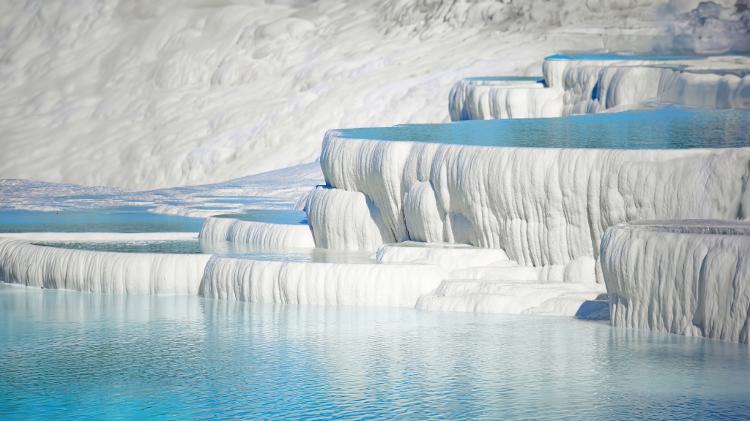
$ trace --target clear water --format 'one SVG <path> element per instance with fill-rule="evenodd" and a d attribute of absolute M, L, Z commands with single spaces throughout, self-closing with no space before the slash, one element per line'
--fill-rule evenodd
<path fill-rule="evenodd" d="M 38 245 L 69 249 L 97 251 L 112 252 L 137 253 L 163 253 L 186 254 L 199 254 L 204 252 L 203 248 L 198 240 L 167 240 L 163 241 L 138 241 L 116 242 L 45 242 L 33 243 Z"/>
<path fill-rule="evenodd" d="M 209 254 L 227 257 L 256 260 L 274 261 L 313 262 L 338 263 L 374 263 L 373 257 L 370 252 L 343 251 L 305 248 L 278 250 L 255 248 L 223 241 L 214 243 L 201 242 L 197 240 L 171 240 L 123 241 L 119 242 L 67 241 L 36 242 L 37 245 L 67 249 L 127 253 L 162 253 L 185 254 Z"/>
<path fill-rule="evenodd" d="M 558 118 L 486 120 L 461 121 L 445 124 L 402 125 L 390 127 L 343 129 L 337 131 L 341 137 L 354 139 L 400 141 L 504 147 L 640 149 L 722 148 L 750 146 L 750 110 L 697 110 L 677 108 L 664 108 L 656 110 L 584 115 Z"/>
<path fill-rule="evenodd" d="M 463 79 L 469 81 L 492 82 L 543 82 L 544 78 L 541 76 L 480 76 L 478 77 L 468 77 Z"/>
<path fill-rule="evenodd" d="M 0 287 L 0 419 L 76 418 L 81 419 L 134 418 L 341 418 L 554 419 L 701 419 L 734 419 L 750 417 L 750 357 L 748 347 L 683 337 L 611 329 L 608 325 L 560 318 L 537 318 L 425 312 L 397 309 L 266 306 L 189 297 L 122 297 L 61 291 Z"/>
<path fill-rule="evenodd" d="M 692 55 L 669 55 L 647 54 L 596 54 L 577 53 L 573 54 L 556 54 L 551 56 L 545 57 L 545 60 L 595 60 L 600 61 L 621 60 L 660 61 L 678 61 L 703 59 L 704 57 Z"/>
<path fill-rule="evenodd" d="M 231 214 L 215 215 L 218 217 L 231 218 L 246 221 L 261 222 L 275 224 L 295 225 L 299 224 L 306 225 L 308 224 L 307 216 L 304 211 L 288 210 L 246 210 L 241 213 Z"/>
<path fill-rule="evenodd" d="M 60 211 L 0 210 L 0 232 L 117 232 L 124 233 L 147 232 L 199 232 L 203 219 L 182 216 L 158 214 L 150 212 L 144 207 L 124 207 L 122 208 L 83 209 L 75 209 Z"/>

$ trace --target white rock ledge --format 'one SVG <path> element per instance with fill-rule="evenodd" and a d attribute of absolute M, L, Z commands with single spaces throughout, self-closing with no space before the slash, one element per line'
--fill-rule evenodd
<path fill-rule="evenodd" d="M 239 259 L 201 254 L 128 253 L 78 250 L 34 245 L 22 240 L 0 239 L 0 282 L 36 287 L 117 294 L 198 295 L 210 298 L 293 305 L 302 304 L 337 306 L 392 306 L 444 311 L 471 311 L 508 314 L 539 314 L 572 316 L 586 300 L 592 300 L 604 290 L 601 284 L 563 282 L 563 271 L 519 266 L 498 249 L 478 249 L 464 245 L 408 243 L 385 245 L 376 253 L 377 261 L 352 263 L 340 258 L 338 263 Z"/>
<path fill-rule="evenodd" d="M 309 226 L 305 224 L 278 224 L 249 221 L 220 217 L 210 217 L 205 219 L 199 235 L 201 242 L 210 244 L 228 242 L 240 246 L 251 248 L 276 250 L 294 248 L 314 248 L 315 244 Z"/>
<path fill-rule="evenodd" d="M 449 96 L 449 112 L 452 120 L 558 117 L 562 116 L 647 107 L 657 103 L 706 108 L 750 108 L 750 75 L 746 70 L 750 65 L 750 60 L 746 57 L 722 56 L 695 60 L 598 60 L 548 59 L 543 62 L 543 83 L 524 82 L 490 83 L 474 80 L 461 80 L 454 85 Z"/>
<path fill-rule="evenodd" d="M 416 309 L 435 311 L 448 311 L 505 314 L 522 314 L 568 316 L 574 317 L 585 301 L 593 300 L 605 291 L 602 284 L 545 283 L 522 281 L 451 280 L 445 280 L 434 293 L 422 296 L 417 303 Z"/>
<path fill-rule="evenodd" d="M 750 229 L 750 223 L 731 221 L 671 221 L 614 226 L 607 231 L 601 243 L 601 266 L 610 300 L 611 323 L 616 326 L 674 333 L 691 336 L 699 336 L 747 344 L 750 325 Z"/>
<path fill-rule="evenodd" d="M 337 131 L 329 131 L 323 143 L 321 165 L 326 181 L 333 188 L 317 190 L 316 195 L 337 195 L 336 200 L 320 200 L 318 206 L 308 208 L 308 218 L 314 233 L 335 229 L 338 235 L 317 246 L 346 249 L 351 244 L 376 244 L 388 237 L 387 242 L 413 241 L 462 243 L 484 248 L 503 249 L 510 259 L 523 266 L 558 266 L 580 281 L 593 281 L 601 237 L 607 228 L 618 223 L 641 220 L 698 218 L 741 219 L 750 215 L 750 190 L 746 187 L 750 174 L 750 148 L 642 150 L 489 147 L 348 139 L 338 137 Z M 341 218 L 342 211 L 358 208 L 357 218 Z"/>
<path fill-rule="evenodd" d="M 509 261 L 504 251 L 499 249 L 484 249 L 462 244 L 442 243 L 427 243 L 406 242 L 395 244 L 387 244 L 380 247 L 376 254 L 376 262 L 381 263 L 408 263 L 431 264 L 439 266 L 445 270 L 450 272 L 458 270 L 492 266 L 517 266 L 516 262 Z"/>
<path fill-rule="evenodd" d="M 402 264 L 398 265 L 370 264 L 308 263 L 284 261 L 258 261 L 213 257 L 207 265 L 199 295 L 210 298 L 246 301 L 257 303 L 300 304 L 339 306 L 379 306 L 414 307 L 419 297 L 435 290 L 447 274 L 435 265 Z"/>
<path fill-rule="evenodd" d="M 0 282 L 24 285 L 34 287 L 120 294 L 187 295 L 197 294 L 205 266 L 211 256 L 198 254 L 169 254 L 104 252 L 68 249 L 33 245 L 22 240 L 0 239 Z"/>

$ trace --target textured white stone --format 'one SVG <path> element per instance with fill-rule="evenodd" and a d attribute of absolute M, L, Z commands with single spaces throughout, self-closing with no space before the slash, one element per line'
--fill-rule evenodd
<path fill-rule="evenodd" d="M 316 245 L 321 248 L 347 250 L 362 250 L 375 251 L 377 247 L 385 242 L 391 242 L 395 240 L 392 232 L 386 229 L 380 218 L 379 211 L 363 193 L 332 189 L 319 188 L 310 193 L 306 209 L 310 226 Z"/>
<path fill-rule="evenodd" d="M 502 249 L 484 249 L 458 244 L 450 244 L 405 242 L 397 244 L 387 244 L 380 247 L 376 254 L 376 262 L 381 263 L 407 263 L 434 264 L 450 272 L 455 270 L 501 264 L 512 265 L 516 262 L 510 262 Z"/>
<path fill-rule="evenodd" d="M 574 316 L 584 301 L 594 299 L 605 290 L 600 284 L 578 284 L 550 283 L 468 280 L 445 280 L 434 294 L 425 295 L 419 299 L 416 308 L 424 310 L 472 312 L 504 314 L 530 314 Z"/>
<path fill-rule="evenodd" d="M 103 252 L 68 249 L 33 245 L 25 241 L 9 239 L 0 239 L 0 282 L 19 284 L 35 287 L 109 293 L 114 294 L 137 294 L 192 295 L 198 292 L 204 268 L 210 256 L 199 254 L 168 254 Z"/>
<path fill-rule="evenodd" d="M 238 245 L 251 248 L 270 249 L 301 248 L 311 248 L 315 246 L 310 228 L 304 224 L 275 224 L 226 218 L 208 217 L 204 222 L 199 235 L 201 242 L 214 243 L 228 242 Z"/>
<path fill-rule="evenodd" d="M 444 271 L 433 265 L 402 264 L 398 265 L 372 264 L 306 263 L 283 261 L 256 261 L 213 257 L 208 263 L 203 279 L 200 294 L 205 297 L 247 301 L 261 303 L 366 306 L 386 306 L 413 307 L 420 296 L 434 291 L 446 275 Z"/>
<path fill-rule="evenodd" d="M 563 93 L 561 90 L 546 89 L 543 82 L 490 83 L 486 81 L 468 80 L 461 80 L 452 87 L 449 98 L 449 110 L 452 121 L 462 120 L 512 118 L 549 117 L 561 117 Z"/>
<path fill-rule="evenodd" d="M 387 241 L 424 240 L 461 243 L 504 250 L 510 259 L 526 266 L 566 265 L 569 281 L 594 275 L 594 260 L 598 255 L 600 239 L 607 227 L 623 222 L 654 219 L 691 218 L 738 219 L 748 216 L 750 200 L 746 185 L 750 172 L 750 148 L 718 149 L 629 150 L 484 147 L 403 142 L 370 141 L 339 138 L 336 131 L 330 131 L 324 140 L 321 165 L 327 183 L 334 188 L 326 193 L 341 192 L 340 201 L 307 210 L 312 227 L 336 227 L 340 237 L 354 238 L 371 245 L 378 241 L 373 232 L 390 233 Z M 362 222 L 338 217 L 336 210 L 354 206 L 355 201 L 378 219 L 370 218 L 380 229 L 364 231 L 360 228 Z"/>
<path fill-rule="evenodd" d="M 750 322 L 750 224 L 726 221 L 675 221 L 615 226 L 608 230 L 601 243 L 601 266 L 610 300 L 611 323 L 617 326 L 675 333 L 692 336 L 700 336 L 748 344 Z"/>
<path fill-rule="evenodd" d="M 449 108 L 452 120 L 554 117 L 647 107 L 656 104 L 670 104 L 694 107 L 713 108 L 750 108 L 750 76 L 742 70 L 742 62 L 746 68 L 750 63 L 750 59 L 739 57 L 719 57 L 700 60 L 669 61 L 645 60 L 591 60 L 547 59 L 543 65 L 544 84 L 534 83 L 515 83 L 495 84 L 466 80 L 458 81 L 452 89 L 449 99 Z"/>

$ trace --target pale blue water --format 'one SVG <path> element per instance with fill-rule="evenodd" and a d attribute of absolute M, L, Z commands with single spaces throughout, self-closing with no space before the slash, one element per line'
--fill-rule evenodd
<path fill-rule="evenodd" d="M 163 253 L 186 254 L 198 254 L 206 252 L 197 239 L 195 240 L 175 240 L 153 241 L 102 242 L 87 242 L 83 241 L 75 242 L 38 242 L 32 244 L 60 248 L 95 251 L 134 253 Z"/>
<path fill-rule="evenodd" d="M 106 252 L 131 253 L 161 253 L 184 254 L 207 254 L 244 259 L 272 261 L 316 262 L 337 263 L 374 263 L 371 253 L 367 252 L 314 249 L 305 248 L 278 250 L 257 248 L 223 241 L 214 243 L 202 242 L 195 240 L 161 240 L 109 242 L 93 242 L 87 241 L 65 242 L 58 241 L 36 242 L 32 244 L 43 246 L 70 249 Z"/>
<path fill-rule="evenodd" d="M 246 221 L 261 222 L 275 224 L 295 225 L 298 224 L 308 225 L 307 215 L 304 211 L 288 210 L 269 210 L 259 209 L 257 210 L 246 210 L 241 213 L 226 214 L 220 215 L 216 215 L 216 217 L 231 218 Z"/>
<path fill-rule="evenodd" d="M 0 210 L 0 232 L 120 232 L 124 233 L 143 232 L 198 232 L 204 219 L 172 215 L 165 215 L 148 212 L 146 207 L 123 207 L 123 208 L 77 209 L 58 211 L 7 210 Z"/>
<path fill-rule="evenodd" d="M 570 54 L 556 54 L 551 56 L 545 57 L 545 60 L 586 60 L 609 61 L 619 60 L 662 61 L 678 61 L 703 59 L 706 57 L 694 55 L 671 55 L 649 54 L 602 54 L 594 53 L 590 54 L 582 53 L 572 53 Z"/>
<path fill-rule="evenodd" d="M 467 77 L 463 80 L 471 81 L 475 81 L 502 82 L 544 82 L 543 76 L 480 76 L 476 77 Z"/>
<path fill-rule="evenodd" d="M 354 139 L 400 141 L 504 147 L 558 148 L 656 149 L 708 148 L 720 148 L 750 146 L 750 110 L 698 110 L 678 108 L 664 108 L 655 110 L 573 116 L 560 118 L 486 120 L 459 121 L 446 124 L 403 125 L 388 127 L 344 129 L 337 130 L 341 137 Z"/>
<path fill-rule="evenodd" d="M 454 313 L 434 313 L 403 309 L 381 309 L 269 306 L 187 297 L 126 297 L 0 286 L 0 419 L 76 418 L 80 419 L 139 418 L 183 419 L 192 418 L 308 418 L 389 419 L 393 418 L 596 419 L 734 419 L 750 417 L 750 357 L 746 346 L 675 336 L 611 329 L 608 325 L 561 318 L 508 317 Z"/>

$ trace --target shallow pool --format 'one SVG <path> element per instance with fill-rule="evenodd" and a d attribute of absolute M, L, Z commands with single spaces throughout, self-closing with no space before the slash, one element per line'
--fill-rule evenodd
<path fill-rule="evenodd" d="M 632 60 L 643 61 L 677 61 L 698 60 L 705 59 L 705 56 L 691 55 L 671 55 L 649 54 L 609 53 L 572 53 L 568 54 L 557 54 L 545 57 L 545 60 L 566 60 L 591 61 L 589 60 L 602 61 Z"/>
<path fill-rule="evenodd" d="M 390 127 L 345 129 L 335 131 L 340 137 L 354 139 L 400 141 L 506 147 L 563 148 L 649 149 L 720 148 L 750 146 L 750 110 L 697 110 L 678 108 L 664 108 L 656 110 L 609 113 L 552 118 L 480 120 L 459 121 L 445 124 L 402 125 Z"/>
<path fill-rule="evenodd" d="M 655 149 L 722 148 L 750 146 L 750 110 L 694 110 L 678 108 L 664 108 L 656 110 L 584 115 L 556 118 L 543 118 L 457 121 L 445 124 L 407 124 L 390 127 L 378 127 L 335 130 L 339 137 L 351 139 L 401 141 L 501 147 L 553 148 Z"/>
<path fill-rule="evenodd" d="M 74 209 L 58 211 L 14 210 L 0 210 L 0 233 L 33 232 L 113 232 L 124 233 L 147 232 L 198 232 L 204 219 L 173 215 L 166 215 L 149 212 L 146 207 L 135 207 L 88 209 Z"/>
<path fill-rule="evenodd" d="M 196 239 L 192 240 L 95 241 L 38 241 L 31 244 L 42 246 L 80 250 L 127 253 L 161 253 L 184 254 L 209 254 L 218 256 L 252 260 L 328 263 L 375 263 L 372 253 L 364 251 L 352 251 L 304 248 L 279 250 L 263 249 L 224 241 L 218 242 L 202 242 Z"/>
<path fill-rule="evenodd" d="M 556 318 L 538 318 L 419 312 L 415 310 L 273 306 L 207 300 L 196 297 L 127 297 L 0 286 L 0 373 L 0 418 L 36 419 L 54 416 L 89 419 L 158 417 L 163 418 L 419 418 L 542 418 L 613 419 L 655 417 L 672 419 L 699 418 L 742 418 L 750 415 L 750 357 L 747 347 L 698 339 L 611 329 L 609 325 Z"/>
<path fill-rule="evenodd" d="M 295 225 L 298 224 L 307 225 L 308 223 L 307 217 L 305 211 L 287 210 L 261 209 L 257 209 L 255 210 L 245 210 L 240 213 L 236 213 L 216 215 L 215 217 L 222 218 L 231 218 L 246 221 L 261 222 L 275 224 Z"/>
<path fill-rule="evenodd" d="M 468 77 L 464 78 L 465 81 L 476 82 L 513 82 L 536 83 L 543 83 L 545 79 L 541 76 L 478 76 L 474 77 Z"/>

